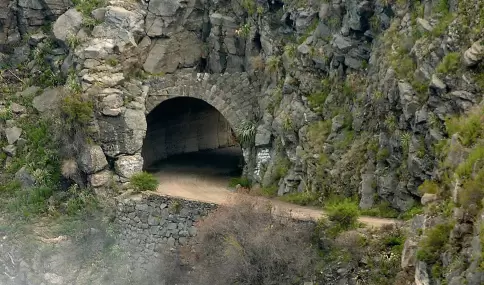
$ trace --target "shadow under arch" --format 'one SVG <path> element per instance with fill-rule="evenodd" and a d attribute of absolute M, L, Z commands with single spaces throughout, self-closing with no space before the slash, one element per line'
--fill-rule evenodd
<path fill-rule="evenodd" d="M 204 168 L 204 171 L 213 172 L 229 172 L 237 176 L 241 172 L 244 161 L 242 150 L 235 137 L 234 131 L 231 125 L 220 111 L 210 104 L 201 99 L 183 96 L 165 99 L 147 115 L 147 131 L 143 142 L 142 153 L 144 161 L 144 169 L 150 171 L 157 171 L 165 165 L 169 164 L 187 168 Z"/>

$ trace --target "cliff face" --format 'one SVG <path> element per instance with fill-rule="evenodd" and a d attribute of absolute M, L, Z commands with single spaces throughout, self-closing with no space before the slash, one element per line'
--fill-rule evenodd
<path fill-rule="evenodd" d="M 60 84 L 93 101 L 94 111 L 84 125 L 91 140 L 89 147 L 76 148 L 71 154 L 82 173 L 76 180 L 83 180 L 100 190 L 113 180 L 123 183 L 144 166 L 141 151 L 146 131 L 146 114 L 162 101 L 177 96 L 188 96 L 202 99 L 217 108 L 240 136 L 245 133 L 244 154 L 247 162 L 246 173 L 264 188 L 283 194 L 296 192 L 302 200 L 317 201 L 335 195 L 358 198 L 360 209 L 384 207 L 403 212 L 417 207 L 425 191 L 434 196 L 424 196 L 430 212 L 416 220 L 420 228 L 431 228 L 441 220 L 457 220 L 459 237 L 447 251 L 439 248 L 439 257 L 416 263 L 415 256 L 421 235 L 416 231 L 406 247 L 410 262 L 404 266 L 408 271 L 416 270 L 421 285 L 441 279 L 467 278 L 468 284 L 479 284 L 480 275 L 449 276 L 440 271 L 429 277 L 421 272 L 431 272 L 430 264 L 448 265 L 452 254 L 478 248 L 480 201 L 471 219 L 463 218 L 467 209 L 452 190 L 471 182 L 479 183 L 480 156 L 470 162 L 465 159 L 482 145 L 482 109 L 477 109 L 474 122 L 464 129 L 455 128 L 463 122 L 449 119 L 474 110 L 481 103 L 484 90 L 484 4 L 483 0 L 363 1 L 356 0 L 308 1 L 201 1 L 153 0 L 141 3 L 122 1 L 76 1 L 76 11 L 69 2 L 31 1 L 0 1 L 0 40 L 3 63 L 20 64 L 38 80 L 35 84 L 50 88 L 34 99 L 34 108 L 43 113 L 56 105 Z M 7 141 L 4 150 L 12 161 L 20 136 Z M 447 207 L 462 218 L 444 216 L 442 208 L 450 196 L 454 204 Z M 478 256 L 468 256 L 462 272 L 475 269 Z M 471 173 L 454 175 L 462 162 L 472 164 Z M 464 158 L 442 146 L 447 142 L 462 149 Z M 428 179 L 440 186 L 430 191 L 421 185 Z M 38 28 L 55 19 L 52 29 L 40 34 Z M 474 128 L 471 143 L 465 137 L 468 128 Z M 14 120 L 4 124 L 10 133 L 15 124 Z M 449 156 L 453 164 L 440 163 Z"/>

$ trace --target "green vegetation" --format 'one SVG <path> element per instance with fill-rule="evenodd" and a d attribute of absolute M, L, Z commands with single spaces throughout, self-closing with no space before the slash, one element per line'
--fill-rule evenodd
<path fill-rule="evenodd" d="M 291 164 L 290 160 L 286 157 L 279 157 L 276 162 L 275 164 L 274 173 L 274 180 L 277 181 L 282 178 L 286 176 L 291 166 Z"/>
<path fill-rule="evenodd" d="M 71 128 L 77 128 L 85 126 L 89 123 L 93 114 L 93 104 L 90 100 L 86 99 L 80 94 L 72 94 L 64 97 L 61 104 L 61 110 L 63 118 L 65 122 Z"/>
<path fill-rule="evenodd" d="M 297 46 L 294 44 L 289 44 L 285 46 L 284 47 L 284 51 L 287 55 L 290 58 L 294 58 L 296 54 L 297 50 Z"/>
<path fill-rule="evenodd" d="M 376 206 L 369 209 L 361 210 L 362 215 L 379 217 L 386 218 L 396 218 L 399 216 L 399 212 L 391 207 L 390 203 L 386 202 L 380 202 L 380 203 L 376 205 Z"/>
<path fill-rule="evenodd" d="M 66 38 L 66 42 L 68 46 L 71 50 L 73 50 L 78 46 L 81 44 L 81 39 L 76 36 L 70 33 L 69 33 Z"/>
<path fill-rule="evenodd" d="M 304 192 L 290 193 L 280 197 L 280 200 L 291 203 L 305 206 L 306 205 L 317 205 L 318 203 L 319 195 L 317 192 L 305 191 Z"/>
<path fill-rule="evenodd" d="M 107 64 L 113 67 L 117 66 L 119 63 L 119 61 L 115 58 L 111 57 L 106 60 Z"/>
<path fill-rule="evenodd" d="M 422 205 L 418 204 L 417 204 L 405 212 L 398 217 L 404 220 L 409 220 L 413 218 L 417 215 L 423 214 L 424 213 L 424 209 Z"/>
<path fill-rule="evenodd" d="M 346 199 L 331 201 L 326 204 L 324 208 L 327 214 L 330 221 L 334 223 L 330 232 L 332 235 L 336 235 L 342 231 L 344 231 L 356 228 L 358 225 L 358 218 L 360 214 L 358 204 L 354 201 L 348 198 L 344 198 Z"/>
<path fill-rule="evenodd" d="M 240 29 L 237 29 L 236 33 L 243 38 L 248 38 L 250 34 L 251 28 L 250 24 L 249 23 L 245 23 L 238 28 Z"/>
<path fill-rule="evenodd" d="M 476 107 L 475 109 L 470 111 L 464 116 L 459 116 L 448 118 L 445 123 L 448 132 L 450 136 L 451 135 L 458 133 L 462 144 L 465 146 L 471 146 L 477 142 L 479 138 L 480 139 L 484 138 L 484 128 L 482 127 L 484 123 L 484 116 L 482 115 L 484 111 L 484 107 Z"/>
<path fill-rule="evenodd" d="M 448 241 L 450 234 L 450 232 L 453 227 L 453 223 L 448 223 L 444 224 L 440 224 L 426 231 L 424 239 L 421 240 L 417 254 L 417 258 L 429 264 L 434 264 L 438 262 L 440 258 L 440 254 L 444 251 Z"/>
<path fill-rule="evenodd" d="M 251 190 L 251 192 L 249 193 L 253 194 L 268 197 L 273 197 L 277 196 L 278 188 L 278 186 L 276 185 L 271 185 L 273 186 L 264 187 L 260 188 L 255 191 Z"/>
<path fill-rule="evenodd" d="M 246 121 L 247 122 L 243 122 L 239 128 L 237 128 L 239 142 L 241 146 L 249 147 L 250 146 L 254 143 L 256 132 L 256 126 L 257 124 L 252 122 Z"/>
<path fill-rule="evenodd" d="M 270 56 L 267 60 L 266 64 L 266 68 L 270 73 L 274 73 L 278 72 L 281 67 L 281 57 L 279 56 Z"/>
<path fill-rule="evenodd" d="M 322 153 L 323 149 L 322 148 L 327 137 L 331 132 L 331 127 L 332 123 L 331 120 L 326 120 L 324 121 L 320 121 L 313 123 L 309 125 L 307 134 L 308 138 L 308 142 L 311 148 L 315 150 L 316 152 L 321 153 Z"/>
<path fill-rule="evenodd" d="M 480 145 L 473 148 L 466 160 L 458 166 L 455 173 L 463 178 L 470 178 L 479 171 L 484 168 L 484 145 Z"/>
<path fill-rule="evenodd" d="M 240 185 L 245 188 L 250 188 L 251 184 L 249 179 L 246 177 L 238 177 L 236 178 L 232 178 L 229 182 L 229 187 L 233 188 L 237 186 L 238 185 Z"/>
<path fill-rule="evenodd" d="M 258 8 L 256 2 L 253 0 L 242 0 L 241 5 L 242 7 L 249 15 L 250 16 L 254 15 L 257 11 L 258 13 Z"/>
<path fill-rule="evenodd" d="M 388 148 L 380 148 L 377 154 L 377 160 L 380 162 L 382 162 L 386 160 L 390 157 L 390 150 L 389 152 Z"/>
<path fill-rule="evenodd" d="M 418 188 L 419 192 L 423 194 L 427 193 L 432 194 L 437 194 L 441 191 L 439 191 L 439 187 L 437 183 L 433 181 L 429 180 L 425 180 Z"/>
<path fill-rule="evenodd" d="M 134 174 L 130 179 L 130 186 L 132 186 L 135 192 L 148 191 L 155 191 L 159 183 L 155 177 L 150 173 L 146 172 L 143 172 L 145 171 Z"/>
<path fill-rule="evenodd" d="M 459 69 L 460 65 L 460 57 L 461 59 L 460 53 L 456 52 L 453 52 L 448 54 L 443 58 L 441 63 L 437 66 L 436 70 L 438 73 L 447 74 L 454 73 Z"/>
<path fill-rule="evenodd" d="M 92 12 L 92 11 L 105 5 L 105 4 L 104 0 L 73 0 L 73 4 L 75 5 L 76 10 L 80 12 L 85 16 L 86 16 L 90 17 Z"/>

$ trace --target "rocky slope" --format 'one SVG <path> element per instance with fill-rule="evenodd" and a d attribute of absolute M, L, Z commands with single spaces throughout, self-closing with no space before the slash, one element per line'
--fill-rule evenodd
<path fill-rule="evenodd" d="M 365 1 L 197 1 L 153 0 L 141 3 L 124 1 L 77 1 L 73 3 L 41 1 L 4 1 L 0 2 L 0 58 L 3 69 L 2 80 L 25 84 L 21 89 L 4 89 L 2 125 L 5 135 L 2 142 L 5 165 L 22 177 L 34 176 L 38 180 L 45 161 L 32 160 L 29 165 L 19 156 L 32 151 L 32 137 L 22 123 L 26 111 L 49 115 L 60 103 L 63 118 L 70 122 L 65 134 L 62 157 L 63 175 L 81 185 L 89 184 L 101 195 L 112 182 L 124 183 L 144 165 L 141 150 L 147 126 L 145 116 L 162 95 L 181 94 L 202 98 L 216 107 L 232 123 L 243 142 L 247 174 L 264 189 L 284 194 L 289 193 L 310 201 L 320 201 L 330 196 L 357 197 L 361 209 L 386 208 L 402 213 L 420 207 L 420 202 L 427 204 L 425 214 L 417 217 L 404 251 L 404 270 L 416 273 L 415 284 L 462 284 L 481 284 L 483 276 L 476 270 L 482 249 L 479 241 L 482 192 L 475 190 L 471 199 L 461 202 L 458 189 L 482 189 L 482 128 L 482 97 L 484 90 L 484 4 L 483 0 Z M 432 233 L 446 237 L 430 256 L 423 256 Z M 457 263 L 462 267 L 450 273 L 441 269 Z M 417 244 L 424 249 L 416 262 Z M 464 113 L 471 114 L 460 121 L 454 118 Z M 32 82 L 18 78 L 29 73 Z M 445 232 L 436 234 L 435 227 Z"/>

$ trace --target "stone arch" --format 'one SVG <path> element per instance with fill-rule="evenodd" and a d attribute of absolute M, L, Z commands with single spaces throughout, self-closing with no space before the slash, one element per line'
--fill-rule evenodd
<path fill-rule="evenodd" d="M 253 86 L 248 77 L 247 73 L 219 74 L 197 73 L 191 73 L 177 72 L 179 73 L 165 75 L 145 83 L 148 88 L 148 95 L 146 101 L 146 114 L 150 112 L 157 106 L 168 99 L 185 96 L 200 99 L 211 105 L 221 113 L 235 130 L 239 129 L 244 122 L 249 122 L 254 120 L 259 114 L 256 93 L 257 88 Z"/>
<path fill-rule="evenodd" d="M 209 150 L 236 147 L 240 152 L 240 146 L 235 138 L 233 127 L 227 120 L 222 113 L 213 106 L 201 99 L 187 96 L 178 96 L 164 100 L 147 115 L 147 131 L 143 142 L 142 153 L 145 168 L 150 166 L 157 162 L 172 156 Z"/>

